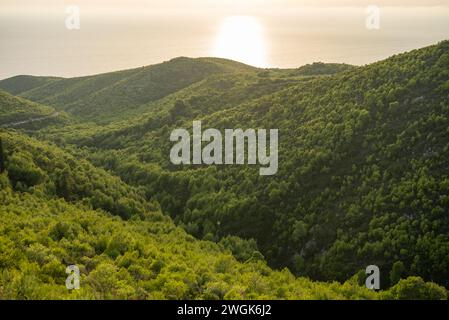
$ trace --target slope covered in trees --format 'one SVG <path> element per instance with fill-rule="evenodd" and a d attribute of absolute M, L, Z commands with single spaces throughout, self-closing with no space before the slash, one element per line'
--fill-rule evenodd
<path fill-rule="evenodd" d="M 62 78 L 52 77 L 31 76 L 27 75 L 21 75 L 5 79 L 0 81 L 0 90 L 3 90 L 15 95 L 25 92 L 52 82 L 60 80 Z"/>
<path fill-rule="evenodd" d="M 344 280 L 369 264 L 376 264 L 387 274 L 401 271 L 399 276 L 419 275 L 447 286 L 449 277 L 448 163 L 449 65 L 449 42 L 396 56 L 384 61 L 331 76 L 305 79 L 266 94 L 235 100 L 230 105 L 213 99 L 221 97 L 226 101 L 226 93 L 245 86 L 238 85 L 217 95 L 199 95 L 200 99 L 179 99 L 165 104 L 139 122 L 124 121 L 79 138 L 70 135 L 70 142 L 89 147 L 84 152 L 96 163 L 114 171 L 128 183 L 145 188 L 147 196 L 158 200 L 165 212 L 196 237 L 218 241 L 229 234 L 255 240 L 270 264 L 277 267 L 289 266 L 295 273 L 321 280 Z M 276 128 L 280 129 L 279 174 L 269 178 L 259 177 L 255 167 L 175 167 L 169 163 L 169 134 L 176 127 L 190 128 L 193 119 L 202 119 L 204 128 Z M 255 88 L 265 83 L 279 81 L 279 73 L 267 71 L 255 75 L 261 80 Z M 384 285 L 393 285 L 399 277 L 383 277 Z M 246 91 L 241 91 L 241 97 L 246 97 Z M 226 107 L 213 109 L 216 104 Z"/>
<path fill-rule="evenodd" d="M 71 205 L 62 200 L 45 200 L 29 194 L 18 194 L 3 186 L 0 192 L 0 231 L 0 299 L 7 299 L 447 299 L 447 290 L 432 283 L 425 283 L 421 278 L 412 278 L 402 281 L 390 290 L 376 293 L 358 285 L 355 278 L 343 284 L 313 282 L 304 278 L 295 278 L 288 270 L 273 271 L 262 261 L 255 259 L 241 264 L 226 250 L 211 242 L 197 240 L 178 228 L 160 213 L 151 213 L 141 220 L 123 221 L 100 211 L 93 211 L 82 206 Z M 80 289 L 70 293 L 65 287 L 66 266 L 76 264 L 81 270 Z M 3 184 L 6 176 L 0 175 Z"/>
<path fill-rule="evenodd" d="M 304 65 L 297 69 L 296 71 L 298 75 L 308 76 L 317 75 L 327 75 L 336 74 L 345 71 L 350 70 L 355 68 L 355 67 L 347 64 L 329 63 L 316 62 L 316 63 Z"/>
<path fill-rule="evenodd" d="M 1 160 L 5 158 L 6 168 L 0 175 L 0 299 L 395 299 L 420 298 L 447 299 L 447 291 L 434 283 L 425 283 L 420 277 L 403 280 L 391 289 L 377 293 L 359 285 L 356 277 L 343 284 L 313 282 L 304 278 L 295 278 L 288 270 L 274 271 L 268 267 L 259 253 L 251 246 L 240 246 L 240 257 L 246 256 L 246 263 L 238 262 L 227 248 L 239 240 L 231 239 L 220 245 L 207 241 L 197 240 L 175 225 L 155 207 L 147 206 L 132 188 L 98 169 L 93 169 L 85 160 L 76 159 L 81 163 L 72 168 L 74 159 L 58 148 L 23 136 L 11 131 L 1 133 Z M 100 206 L 94 211 L 95 204 L 88 191 L 91 183 L 96 183 L 95 190 L 101 190 L 106 197 L 115 198 L 119 192 L 121 197 L 142 205 L 142 212 L 136 212 L 131 217 L 121 214 L 122 208 L 116 212 L 110 211 L 126 218 L 111 215 L 107 206 Z M 69 193 L 78 197 L 69 199 L 64 195 L 55 194 L 52 186 L 60 181 L 57 173 L 63 163 L 67 163 L 65 170 L 75 169 L 83 179 L 76 181 L 76 189 Z M 77 265 L 81 272 L 80 289 L 70 292 L 65 288 L 66 270 L 67 265 Z M 25 177 L 40 177 L 32 181 Z M 18 164 L 25 157 L 27 162 Z M 18 175 L 18 170 L 22 170 L 23 175 Z"/>
<path fill-rule="evenodd" d="M 35 103 L 25 99 L 14 96 L 4 91 L 0 91 L 0 127 L 16 127 L 32 129 L 41 129 L 44 127 L 51 125 L 55 125 L 68 124 L 70 121 L 70 117 L 64 113 L 57 113 L 53 108 Z"/>
<path fill-rule="evenodd" d="M 36 102 L 52 106 L 58 110 L 65 110 L 82 119 L 105 123 L 124 116 L 128 112 L 132 113 L 133 109 L 139 106 L 159 99 L 214 74 L 230 72 L 245 72 L 254 70 L 254 68 L 235 62 L 227 60 L 208 58 L 193 59 L 187 58 L 177 58 L 160 64 L 122 71 L 84 77 L 53 80 L 44 82 L 42 86 L 36 86 L 29 90 L 21 90 L 28 87 L 18 80 L 14 81 L 7 79 L 0 82 L 0 87 L 4 89 Z"/>
<path fill-rule="evenodd" d="M 2 201 L 0 215 L 3 222 L 0 243 L 2 249 L 0 281 L 0 298 L 5 299 L 340 299 L 447 299 L 447 290 L 432 283 L 425 283 L 421 278 L 409 278 L 387 291 L 376 293 L 358 285 L 355 278 L 343 284 L 313 282 L 304 278 L 295 278 L 288 270 L 276 271 L 269 269 L 263 261 L 254 260 L 244 264 L 239 262 L 227 251 L 211 242 L 196 240 L 168 221 L 163 215 L 154 213 L 141 220 L 123 222 L 104 213 L 70 205 L 61 200 L 44 201 L 29 195 L 14 195 L 8 190 L 0 190 L 0 197 Z M 70 264 L 75 264 L 81 269 L 80 290 L 69 293 L 65 287 L 65 267 Z"/>
<path fill-rule="evenodd" d="M 104 196 L 99 197 L 94 193 L 98 186 L 72 191 L 73 198 L 52 192 L 51 183 L 47 183 L 44 194 L 52 199 L 62 197 L 73 204 L 83 200 L 91 207 L 108 211 L 127 219 L 135 215 L 145 220 L 145 202 L 150 201 L 196 238 L 213 241 L 229 249 L 240 262 L 245 262 L 258 247 L 270 266 L 280 269 L 287 267 L 297 276 L 307 276 L 315 280 L 337 280 L 343 282 L 373 263 L 381 268 L 383 288 L 394 286 L 389 293 L 411 286 L 427 288 L 417 279 L 399 280 L 411 276 L 419 276 L 449 287 L 449 163 L 447 159 L 449 148 L 449 41 L 404 54 L 364 67 L 354 67 L 316 64 L 293 70 L 260 70 L 218 59 L 176 59 L 158 66 L 103 75 L 57 81 L 20 94 L 74 112 L 77 116 L 97 123 L 83 122 L 61 128 L 52 127 L 32 133 L 37 138 L 51 140 L 66 148 L 65 157 L 72 157 L 75 169 L 79 157 L 85 157 L 97 167 L 102 167 L 121 177 L 111 188 L 99 189 Z M 203 120 L 203 129 L 250 128 L 279 129 L 279 172 L 274 177 L 260 177 L 255 166 L 175 166 L 170 163 L 170 134 L 174 128 L 191 128 L 193 120 Z M 130 208 L 142 208 L 123 216 L 117 203 L 120 198 L 132 198 Z M 19 157 L 24 164 L 30 159 L 53 181 L 60 179 L 41 166 L 34 157 L 27 154 Z M 16 192 L 29 192 L 31 186 L 14 183 L 14 174 L 11 184 Z M 194 77 L 180 80 L 178 71 L 189 74 L 195 69 Z M 109 195 L 117 188 L 125 188 L 114 196 Z M 4 140 L 14 140 L 9 131 Z M 77 180 L 75 185 L 83 185 L 85 180 Z M 89 170 L 99 170 L 87 163 Z"/>
<path fill-rule="evenodd" d="M 2 159 L 9 178 L 10 184 L 14 191 L 21 192 L 30 192 L 46 199 L 62 198 L 71 202 L 81 202 L 95 209 L 102 209 L 116 215 L 126 218 L 134 216 L 143 216 L 150 206 L 145 199 L 142 191 L 127 185 L 117 177 L 112 176 L 102 169 L 97 168 L 82 158 L 73 156 L 57 147 L 43 143 L 13 131 L 0 131 L 0 138 L 2 142 Z"/>

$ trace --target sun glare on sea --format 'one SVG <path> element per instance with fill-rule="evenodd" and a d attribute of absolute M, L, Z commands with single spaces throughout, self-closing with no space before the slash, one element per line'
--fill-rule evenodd
<path fill-rule="evenodd" d="M 217 57 L 230 59 L 254 66 L 259 67 L 267 67 L 265 41 L 264 43 L 263 28 L 256 18 L 248 16 L 230 16 L 223 21 L 215 43 L 213 55 Z"/>

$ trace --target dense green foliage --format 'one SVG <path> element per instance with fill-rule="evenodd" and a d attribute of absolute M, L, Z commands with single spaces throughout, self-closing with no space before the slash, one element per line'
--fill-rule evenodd
<path fill-rule="evenodd" d="M 113 198 L 119 196 L 145 207 L 143 200 L 117 179 L 100 170 L 93 168 L 83 160 L 78 158 L 77 175 L 82 176 L 70 194 L 77 194 L 77 199 L 67 199 L 51 192 L 51 185 L 60 179 L 56 173 L 65 161 L 68 165 L 61 170 L 70 170 L 74 159 L 56 147 L 41 143 L 13 132 L 1 134 L 1 140 L 5 142 L 7 171 L 0 176 L 0 299 L 373 299 L 422 298 L 447 299 L 447 293 L 445 289 L 431 283 L 425 283 L 420 279 L 412 279 L 387 291 L 376 293 L 358 285 L 355 278 L 343 284 L 313 282 L 304 278 L 295 278 L 288 270 L 274 271 L 267 266 L 254 243 L 246 243 L 240 239 L 233 237 L 222 240 L 222 245 L 197 240 L 175 225 L 155 208 L 150 206 L 126 221 L 105 211 L 107 205 L 94 212 L 94 200 L 89 193 L 81 191 L 91 189 L 91 184 L 95 183 L 94 189 Z M 66 266 L 76 264 L 81 270 L 81 289 L 70 292 L 65 288 Z M 247 261 L 241 264 L 232 256 L 230 250 Z M 29 157 L 20 165 L 16 163 L 24 157 Z M 115 213 L 121 215 L 127 209 L 120 209 Z M 420 291 L 412 292 L 413 287 L 418 287 Z M 17 169 L 24 170 L 23 174 L 16 173 Z"/>
<path fill-rule="evenodd" d="M 69 123 L 69 117 L 65 114 L 58 114 L 58 117 L 52 117 L 56 114 L 53 108 L 41 105 L 18 97 L 12 95 L 3 91 L 0 91 L 0 127 L 12 127 L 29 128 L 40 129 L 48 125 L 65 124 Z M 40 121 L 29 121 L 34 119 Z"/>
<path fill-rule="evenodd" d="M 297 73 L 300 75 L 306 76 L 319 75 L 327 75 L 334 74 L 349 70 L 354 68 L 356 67 L 346 64 L 329 63 L 325 63 L 317 62 L 319 63 L 308 64 L 301 67 L 297 69 Z"/>
<path fill-rule="evenodd" d="M 60 80 L 62 78 L 50 77 L 41 77 L 33 76 L 22 75 L 13 77 L 0 81 L 0 89 L 8 92 L 14 95 L 17 95 L 23 92 L 31 90 L 37 87 L 39 87 L 52 82 Z"/>
<path fill-rule="evenodd" d="M 154 104 L 154 110 L 139 120 L 132 118 L 104 128 L 87 129 L 78 135 L 56 133 L 58 141 L 87 146 L 86 154 L 96 163 L 114 171 L 130 184 L 144 187 L 148 198 L 157 199 L 165 212 L 196 237 L 218 241 L 229 234 L 255 240 L 270 264 L 277 267 L 289 266 L 297 274 L 323 280 L 344 280 L 366 265 L 376 264 L 389 275 L 396 261 L 404 264 L 402 276 L 419 275 L 445 285 L 449 278 L 448 151 L 449 42 L 393 57 L 388 60 L 328 77 L 297 79 L 281 78 L 278 72 L 234 77 L 226 86 L 215 86 L 216 80 L 209 79 Z M 192 119 L 202 119 L 205 128 L 280 128 L 280 171 L 274 178 L 259 177 L 255 167 L 174 167 L 169 162 L 169 133 L 176 127 L 191 127 Z M 260 94 L 251 95 L 260 86 L 264 86 Z M 387 275 L 382 285 L 391 284 Z M 252 76 L 260 79 L 253 83 Z"/>
<path fill-rule="evenodd" d="M 91 216 L 90 208 L 103 210 L 128 220 L 122 226 L 129 231 L 154 222 L 151 214 L 158 206 L 188 233 L 203 241 L 192 240 L 195 244 L 204 243 L 233 253 L 234 269 L 263 266 L 276 280 L 261 290 L 239 297 L 316 298 L 445 298 L 445 290 L 429 281 L 449 286 L 449 122 L 449 41 L 404 54 L 365 67 L 313 64 L 294 70 L 261 70 L 220 59 L 176 59 L 160 65 L 96 76 L 55 81 L 19 93 L 23 97 L 71 112 L 78 117 L 79 123 L 62 127 L 51 127 L 31 132 L 37 138 L 53 141 L 65 150 L 30 139 L 11 131 L 2 134 L 6 160 L 7 177 L 2 180 L 7 190 L 4 196 L 9 199 L 25 194 L 52 204 L 63 203 L 82 215 Z M 260 177 L 256 166 L 174 166 L 169 162 L 170 132 L 179 127 L 190 128 L 193 120 L 202 120 L 204 128 L 278 128 L 280 133 L 279 172 L 273 177 Z M 281 269 L 287 267 L 296 275 L 323 281 L 345 281 L 372 263 L 382 270 L 382 288 L 393 287 L 377 296 L 354 285 L 354 279 L 342 286 L 312 283 L 301 278 L 288 282 L 285 274 L 272 271 L 263 263 L 264 258 L 271 267 Z M 225 281 L 217 287 L 231 290 L 234 284 L 250 285 L 233 273 L 224 280 L 212 269 L 211 282 Z M 196 283 L 197 290 L 187 289 L 187 297 L 204 298 L 205 287 Z M 148 295 L 155 287 L 151 279 L 151 290 L 142 293 L 145 297 L 169 297 L 157 286 L 155 296 Z M 118 255 L 113 257 L 96 252 L 119 270 Z M 127 284 L 136 290 L 144 285 L 131 279 Z M 302 286 L 312 289 L 303 296 L 294 291 Z M 280 282 L 295 283 L 279 294 Z M 93 289 L 82 297 L 98 296 Z M 130 288 L 130 297 L 142 297 Z M 225 292 L 217 297 L 236 297 Z M 172 266 L 171 271 L 174 278 L 178 270 Z M 104 219 L 116 219 L 97 212 Z M 42 154 L 52 161 L 42 160 Z"/>
<path fill-rule="evenodd" d="M 213 243 L 198 241 L 176 227 L 160 214 L 149 215 L 145 220 L 133 220 L 126 223 L 100 212 L 91 211 L 56 200 L 46 201 L 27 195 L 14 195 L 5 190 L 0 192 L 1 204 L 0 217 L 2 221 L 0 243 L 2 254 L 0 260 L 0 298 L 39 299 L 58 298 L 181 299 L 206 298 L 210 299 L 239 298 L 376 298 L 375 294 L 355 285 L 321 284 L 302 279 L 296 280 L 288 271 L 273 272 L 263 262 L 239 263 L 228 253 Z M 81 289 L 70 294 L 65 288 L 65 267 L 70 264 L 77 264 L 82 271 Z"/>
<path fill-rule="evenodd" d="M 245 65 L 232 61 L 217 59 L 201 59 L 177 58 L 161 64 L 134 69 L 91 76 L 56 80 L 44 82 L 41 86 L 34 87 L 30 90 L 21 91 L 20 88 L 27 88 L 16 81 L 12 84 L 7 80 L 0 81 L 0 88 L 8 89 L 22 97 L 66 111 L 85 120 L 91 120 L 102 123 L 108 122 L 113 119 L 118 119 L 128 113 L 135 113 L 134 109 L 140 106 L 159 99 L 214 74 L 238 71 L 243 72 L 254 69 Z"/>
<path fill-rule="evenodd" d="M 141 191 L 127 185 L 118 178 L 112 176 L 103 170 L 95 167 L 85 160 L 76 158 L 54 146 L 44 144 L 16 133 L 11 131 L 0 133 L 0 137 L 3 143 L 3 154 L 5 165 L 11 185 L 15 191 L 22 191 L 31 192 L 46 199 L 57 198 L 63 198 L 68 201 L 81 201 L 85 204 L 95 209 L 100 208 L 113 214 L 119 215 L 124 218 L 129 218 L 133 216 L 143 216 L 149 207 Z"/>
<path fill-rule="evenodd" d="M 402 297 L 417 298 L 416 292 L 400 288 L 377 294 L 357 285 L 353 280 L 342 285 L 337 283 L 328 284 L 312 282 L 303 278 L 297 279 L 288 271 L 271 271 L 261 260 L 240 264 L 225 250 L 210 242 L 199 241 L 177 228 L 160 214 L 153 213 L 142 220 L 125 222 L 102 213 L 67 204 L 60 200 L 43 201 L 27 194 L 13 194 L 8 190 L 1 190 L 0 194 L 1 204 L 0 217 L 2 221 L 0 237 L 0 298 L 9 299 L 172 299 L 367 299 Z M 65 267 L 70 264 L 77 264 L 81 270 L 81 288 L 71 293 L 65 288 Z M 431 283 L 421 283 L 421 297 L 448 298 L 445 290 Z"/>

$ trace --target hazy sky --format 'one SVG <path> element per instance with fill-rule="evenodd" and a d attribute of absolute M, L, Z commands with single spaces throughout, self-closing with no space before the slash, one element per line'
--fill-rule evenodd
<path fill-rule="evenodd" d="M 46 0 L 0 0 L 0 79 L 19 74 L 77 76 L 130 68 L 157 63 L 179 56 L 209 56 L 214 55 L 232 58 L 254 65 L 277 67 L 295 67 L 316 61 L 364 64 L 383 59 L 393 54 L 432 44 L 449 38 L 449 0 L 369 0 L 156 0 L 72 0 L 68 1 Z M 366 28 L 366 7 L 372 4 L 380 7 L 380 30 L 370 30 Z M 80 9 L 80 30 L 67 30 L 65 22 L 68 15 L 65 11 L 68 5 L 77 5 Z"/>

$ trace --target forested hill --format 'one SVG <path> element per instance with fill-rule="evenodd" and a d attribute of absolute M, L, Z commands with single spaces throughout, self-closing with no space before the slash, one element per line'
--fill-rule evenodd
<path fill-rule="evenodd" d="M 38 104 L 12 95 L 0 90 L 0 127 L 16 127 L 32 129 L 41 129 L 46 126 L 51 125 L 67 125 L 70 121 L 70 116 L 61 112 L 57 112 L 54 108 Z"/>
<path fill-rule="evenodd" d="M 145 188 L 148 196 L 159 201 L 164 211 L 196 237 L 218 241 L 229 234 L 256 240 L 267 260 L 275 267 L 289 266 L 296 274 L 323 280 L 344 280 L 367 265 L 376 264 L 388 274 L 398 269 L 400 276 L 419 275 L 446 285 L 449 278 L 448 152 L 449 76 L 449 41 L 437 45 L 393 57 L 384 61 L 331 76 L 300 79 L 282 78 L 277 71 L 267 71 L 246 77 L 228 75 L 227 79 L 219 77 L 185 89 L 154 105 L 154 111 L 145 114 L 135 121 L 124 121 L 102 129 L 79 131 L 76 136 L 66 127 L 67 134 L 57 131 L 47 134 L 62 143 L 67 142 L 89 147 L 88 156 L 97 164 L 112 170 L 128 183 Z M 170 131 L 178 127 L 190 128 L 193 119 L 202 119 L 204 128 L 280 128 L 280 165 L 278 174 L 270 178 L 259 178 L 256 167 L 174 167 L 169 163 Z M 384 276 L 385 285 L 394 284 L 397 280 Z"/>
<path fill-rule="evenodd" d="M 240 249 L 257 247 L 270 266 L 280 269 L 287 267 L 297 276 L 306 276 L 316 280 L 345 281 L 374 263 L 381 268 L 383 289 L 394 286 L 403 278 L 417 276 L 449 287 L 449 131 L 449 41 L 439 44 L 400 55 L 363 67 L 310 65 L 296 70 L 256 69 L 218 59 L 178 59 L 156 66 L 91 77 L 53 81 L 20 94 L 24 97 L 72 112 L 79 120 L 78 124 L 61 127 L 49 127 L 31 133 L 36 137 L 54 142 L 71 153 L 88 159 L 96 168 L 101 167 L 120 177 L 121 181 L 137 192 L 140 200 L 160 205 L 163 213 L 196 238 L 228 245 L 234 256 L 242 262 L 249 257 Z M 176 128 L 191 128 L 193 120 L 202 120 L 203 128 L 254 128 L 279 129 L 279 172 L 273 177 L 260 177 L 256 166 L 173 166 L 169 161 L 171 131 Z"/>
<path fill-rule="evenodd" d="M 189 235 L 161 213 L 156 203 L 147 203 L 138 189 L 128 186 L 103 170 L 95 168 L 85 160 L 74 157 L 55 146 L 35 140 L 11 130 L 0 131 L 0 299 L 425 299 L 447 299 L 447 290 L 433 283 L 426 283 L 420 278 L 414 277 L 403 280 L 393 288 L 377 293 L 361 286 L 356 276 L 343 284 L 314 282 L 305 278 L 295 278 L 288 270 L 274 271 L 267 266 L 255 245 L 234 237 L 228 237 L 219 244 L 198 240 Z M 66 267 L 73 264 L 78 266 L 81 272 L 80 289 L 70 292 L 65 288 Z M 232 248 L 238 248 L 239 258 L 245 258 L 245 263 L 239 262 L 231 253 Z"/>
<path fill-rule="evenodd" d="M 61 80 L 61 78 L 53 77 L 30 76 L 28 75 L 21 75 L 13 77 L 0 81 L 0 89 L 4 90 L 14 95 L 18 95 L 19 94 L 33 89 L 55 81 Z"/>
<path fill-rule="evenodd" d="M 103 123 L 119 118 L 139 106 L 159 99 L 214 74 L 230 72 L 243 72 L 255 70 L 254 68 L 232 61 L 222 59 L 206 58 L 193 59 L 180 57 L 160 64 L 122 71 L 84 77 L 63 79 L 46 78 L 25 76 L 8 79 L 0 81 L 0 89 L 6 90 L 12 93 L 39 103 L 49 105 L 59 110 L 65 110 L 80 118 Z"/>
<path fill-rule="evenodd" d="M 232 77 L 246 78 L 259 74 L 260 80 L 270 73 L 276 74 L 276 79 L 288 79 L 292 81 L 298 77 L 307 76 L 327 75 L 344 71 L 354 67 L 347 65 L 318 63 L 297 69 L 285 70 L 274 69 L 270 71 L 263 69 L 259 69 L 230 60 L 215 58 L 198 58 L 194 59 L 181 57 L 159 64 L 133 69 L 77 78 L 66 78 L 19 76 L 0 81 L 0 89 L 38 103 L 51 106 L 58 110 L 64 110 L 81 119 L 103 124 L 123 119 L 133 115 L 138 116 L 145 111 L 152 111 L 153 103 L 200 82 L 224 77 L 222 84 L 215 80 L 218 86 L 222 85 L 225 89 L 229 87 L 229 81 L 233 82 Z"/>

